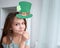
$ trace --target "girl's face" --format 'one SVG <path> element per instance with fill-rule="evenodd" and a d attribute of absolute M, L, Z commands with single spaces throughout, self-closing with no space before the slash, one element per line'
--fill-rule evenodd
<path fill-rule="evenodd" d="M 25 25 L 24 19 L 20 19 L 15 17 L 12 24 L 12 29 L 14 33 L 22 34 L 24 31 L 26 26 Z"/>

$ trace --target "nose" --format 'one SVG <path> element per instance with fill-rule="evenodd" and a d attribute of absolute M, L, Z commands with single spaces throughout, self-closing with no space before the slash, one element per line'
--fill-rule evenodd
<path fill-rule="evenodd" d="M 20 24 L 19 28 L 22 29 L 22 24 Z"/>

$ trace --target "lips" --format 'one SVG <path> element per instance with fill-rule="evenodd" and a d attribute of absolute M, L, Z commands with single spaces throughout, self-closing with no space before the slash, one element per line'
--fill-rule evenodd
<path fill-rule="evenodd" d="M 19 32 L 24 32 L 21 30 L 19 30 Z"/>

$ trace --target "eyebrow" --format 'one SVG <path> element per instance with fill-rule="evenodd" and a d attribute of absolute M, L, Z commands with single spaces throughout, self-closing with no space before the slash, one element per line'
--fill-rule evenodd
<path fill-rule="evenodd" d="M 20 23 L 18 22 L 13 22 L 16 23 Z M 24 23 L 26 22 L 21 22 Z"/>

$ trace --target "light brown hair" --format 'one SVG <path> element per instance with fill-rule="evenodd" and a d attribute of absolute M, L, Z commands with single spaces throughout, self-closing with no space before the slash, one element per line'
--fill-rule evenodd
<path fill-rule="evenodd" d="M 2 44 L 3 37 L 6 36 L 8 38 L 7 41 L 11 41 L 10 40 L 9 36 L 12 36 L 13 35 L 13 31 L 9 29 L 13 26 L 12 25 L 13 21 L 15 16 L 17 16 L 15 15 L 20 13 L 18 12 L 12 12 L 14 13 L 9 13 L 6 19 L 4 26 L 2 35 L 1 42 Z M 27 24 L 26 19 L 23 19 L 25 23 L 25 28 L 26 26 L 25 31 L 27 27 Z"/>

